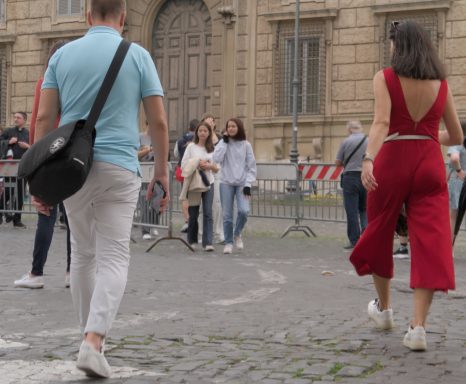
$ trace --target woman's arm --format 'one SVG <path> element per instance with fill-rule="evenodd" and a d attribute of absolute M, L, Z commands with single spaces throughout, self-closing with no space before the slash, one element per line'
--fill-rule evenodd
<path fill-rule="evenodd" d="M 373 175 L 373 161 L 377 155 L 387 135 L 389 129 L 391 108 L 391 101 L 389 92 L 384 77 L 383 71 L 378 71 L 374 77 L 373 83 L 375 100 L 374 115 L 373 122 L 370 129 L 367 148 L 366 150 L 367 156 L 363 162 L 361 179 L 364 186 L 368 191 L 375 190 L 377 187 L 377 183 Z"/>
<path fill-rule="evenodd" d="M 439 131 L 439 140 L 440 144 L 448 146 L 457 145 L 462 145 L 463 141 L 463 133 L 459 119 L 457 113 L 453 97 L 449 88 L 448 87 L 448 92 L 446 104 L 443 116 L 443 119 L 446 127 L 446 131 Z"/>
<path fill-rule="evenodd" d="M 187 163 L 192 156 L 191 149 L 193 148 L 193 144 L 191 143 L 189 143 L 185 150 L 183 157 L 181 160 L 181 167 L 183 168 Z"/>
<path fill-rule="evenodd" d="M 223 139 L 218 142 L 218 143 L 215 147 L 215 149 L 213 155 L 213 161 L 218 164 L 222 165 L 227 150 L 228 144 L 223 141 Z"/>
<path fill-rule="evenodd" d="M 250 187 L 256 180 L 256 176 L 257 170 L 255 157 L 252 148 L 251 144 L 248 142 L 246 142 L 246 163 L 247 171 L 245 187 Z"/>

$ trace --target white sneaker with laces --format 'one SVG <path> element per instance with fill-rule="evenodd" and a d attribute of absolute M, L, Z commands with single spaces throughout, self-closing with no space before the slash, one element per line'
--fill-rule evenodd
<path fill-rule="evenodd" d="M 233 248 L 232 244 L 226 244 L 224 247 L 223 253 L 226 254 L 231 254 L 233 250 Z"/>
<path fill-rule="evenodd" d="M 145 233 L 144 235 L 143 233 L 142 239 L 145 240 L 151 240 L 152 238 L 152 237 L 149 233 Z"/>
<path fill-rule="evenodd" d="M 214 250 L 214 249 L 213 245 L 207 245 L 204 249 L 204 251 L 209 252 L 215 251 Z"/>
<path fill-rule="evenodd" d="M 239 237 L 235 237 L 235 247 L 239 250 L 243 250 L 244 248 L 244 244 L 242 240 L 241 236 L 237 236 Z"/>
<path fill-rule="evenodd" d="M 31 276 L 29 272 L 19 279 L 14 281 L 14 286 L 17 287 L 27 288 L 34 289 L 43 288 L 44 286 L 43 276 Z"/>
<path fill-rule="evenodd" d="M 380 311 L 378 304 L 379 303 L 378 298 L 369 302 L 368 307 L 368 314 L 371 319 L 376 323 L 377 328 L 385 330 L 391 329 L 394 325 L 393 320 L 393 311 L 391 308 L 386 310 Z"/>
<path fill-rule="evenodd" d="M 403 344 L 408 348 L 413 351 L 425 351 L 427 347 L 426 337 L 426 333 L 424 327 L 420 326 L 413 327 L 409 326 L 408 330 L 404 337 Z"/>
<path fill-rule="evenodd" d="M 80 347 L 78 357 L 77 364 L 77 368 L 85 372 L 87 376 L 92 377 L 98 377 L 107 378 L 111 376 L 111 368 L 108 363 L 103 353 L 103 345 L 100 353 L 92 346 L 85 341 L 83 341 Z"/>

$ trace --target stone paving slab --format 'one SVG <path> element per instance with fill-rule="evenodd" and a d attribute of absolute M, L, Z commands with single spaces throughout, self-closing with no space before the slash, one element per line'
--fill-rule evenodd
<path fill-rule="evenodd" d="M 343 225 L 324 223 L 311 224 L 320 237 L 310 239 L 298 233 L 280 240 L 278 235 L 286 225 L 269 221 L 264 224 L 251 220 L 245 240 L 245 252 L 223 255 L 221 245 L 213 253 L 189 252 L 178 242 L 162 242 L 150 253 L 144 252 L 149 243 L 140 241 L 138 230 L 133 234 L 137 242 L 131 245 L 132 257 L 128 284 L 118 317 L 109 336 L 106 355 L 115 373 L 106 383 L 138 384 L 145 383 L 259 383 L 263 384 L 340 383 L 417 383 L 421 384 L 464 383 L 466 371 L 466 245 L 463 238 L 455 250 L 457 290 L 448 294 L 436 294 L 428 325 L 428 352 L 410 353 L 401 343 L 410 317 L 412 296 L 409 287 L 409 260 L 395 260 L 396 277 L 393 281 L 393 300 L 396 328 L 391 332 L 375 330 L 366 315 L 367 303 L 374 295 L 371 279 L 357 277 L 348 261 L 349 254 L 342 250 L 345 230 Z M 0 384 L 91 383 L 102 381 L 88 379 L 74 367 L 80 338 L 68 288 L 64 288 L 65 252 L 65 233 L 57 228 L 46 267 L 45 288 L 40 290 L 15 289 L 11 283 L 30 268 L 35 222 L 30 218 L 27 230 L 17 230 L 3 224 L 0 228 Z"/>

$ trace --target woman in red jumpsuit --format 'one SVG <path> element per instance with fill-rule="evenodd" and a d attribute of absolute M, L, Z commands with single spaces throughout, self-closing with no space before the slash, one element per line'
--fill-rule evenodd
<path fill-rule="evenodd" d="M 429 36 L 424 29 L 415 22 L 406 21 L 399 23 L 393 22 L 389 33 L 392 46 L 392 62 L 390 67 L 378 72 L 374 77 L 375 113 L 369 136 L 367 151 L 364 157 L 361 179 L 368 192 L 368 226 L 353 250 L 350 260 L 359 275 L 372 274 L 378 298 L 370 302 L 368 308 L 369 317 L 374 320 L 378 328 L 389 329 L 393 327 L 393 313 L 390 300 L 390 280 L 393 276 L 393 236 L 399 212 L 404 203 L 406 208 L 411 248 L 411 274 L 410 285 L 414 292 L 414 316 L 402 343 L 412 350 L 426 350 L 425 322 L 435 290 L 447 291 L 455 288 L 449 215 L 449 203 L 444 162 L 439 143 L 446 146 L 462 144 L 463 136 L 452 96 L 445 78 L 445 72 Z M 446 131 L 438 131 L 441 118 L 445 123 Z"/>

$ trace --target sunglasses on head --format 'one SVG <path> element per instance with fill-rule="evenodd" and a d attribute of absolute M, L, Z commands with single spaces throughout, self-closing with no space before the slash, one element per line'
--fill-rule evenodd
<path fill-rule="evenodd" d="M 396 30 L 398 26 L 400 23 L 399 21 L 392 21 L 391 23 L 391 27 Z"/>

